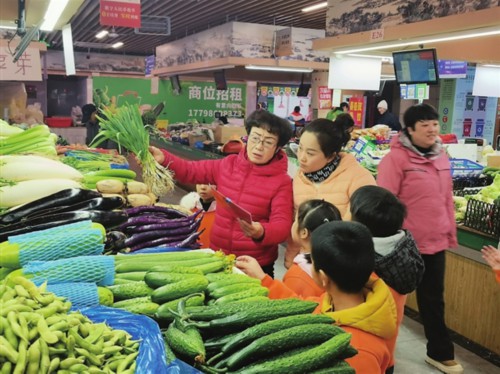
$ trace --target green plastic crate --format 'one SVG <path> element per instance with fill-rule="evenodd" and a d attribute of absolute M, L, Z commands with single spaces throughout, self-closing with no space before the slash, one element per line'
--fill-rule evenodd
<path fill-rule="evenodd" d="M 471 248 L 480 251 L 484 245 L 493 245 L 495 248 L 498 244 L 498 240 L 493 237 L 483 234 L 477 231 L 460 225 L 457 228 L 457 238 L 460 245 Z"/>

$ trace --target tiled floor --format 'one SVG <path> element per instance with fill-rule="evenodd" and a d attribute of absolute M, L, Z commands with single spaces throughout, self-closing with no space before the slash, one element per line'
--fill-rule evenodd
<path fill-rule="evenodd" d="M 424 362 L 426 342 L 422 325 L 418 322 L 406 316 L 400 329 L 396 350 L 396 357 L 395 374 L 424 374 L 441 373 Z M 464 366 L 464 373 L 469 374 L 500 374 L 500 367 L 498 367 L 456 344 L 455 345 L 455 358 Z M 280 247 L 280 255 L 275 266 L 275 274 L 277 279 L 282 279 L 285 269 L 283 265 L 283 260 L 284 248 Z M 178 203 L 180 199 L 186 192 L 178 187 L 172 194 L 161 200 L 170 203 Z"/>

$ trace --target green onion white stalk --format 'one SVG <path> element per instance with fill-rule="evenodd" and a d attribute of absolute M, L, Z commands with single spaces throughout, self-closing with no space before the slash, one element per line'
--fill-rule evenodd
<path fill-rule="evenodd" d="M 109 109 L 102 109 L 102 115 L 98 116 L 100 126 L 100 130 L 98 134 L 92 142 L 91 146 L 97 146 L 105 140 L 110 140 L 116 142 L 120 148 L 123 147 L 135 154 L 142 167 L 142 176 L 145 183 L 155 195 L 162 196 L 173 190 L 174 186 L 173 176 L 170 170 L 162 166 L 157 162 L 149 151 L 150 137 L 148 126 L 144 126 L 138 106 L 127 104 L 116 109 L 115 113 Z"/>

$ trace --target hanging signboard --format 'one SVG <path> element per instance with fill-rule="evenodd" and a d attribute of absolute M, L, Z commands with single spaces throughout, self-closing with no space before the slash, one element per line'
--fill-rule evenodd
<path fill-rule="evenodd" d="M 20 57 L 17 62 L 13 63 L 13 58 L 7 47 L 0 47 L 0 80 L 17 81 L 42 81 L 40 58 L 40 51 L 36 48 L 27 48 L 23 54 Z"/>
<path fill-rule="evenodd" d="M 140 0 L 100 0 L 100 24 L 104 26 L 117 26 L 135 28 L 141 28 L 141 7 Z"/>
<path fill-rule="evenodd" d="M 293 53 L 292 44 L 292 28 L 288 27 L 275 32 L 275 54 L 277 57 L 284 56 L 288 56 Z"/>

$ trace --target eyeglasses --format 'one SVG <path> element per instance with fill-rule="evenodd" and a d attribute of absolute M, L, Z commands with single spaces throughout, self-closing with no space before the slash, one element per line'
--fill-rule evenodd
<path fill-rule="evenodd" d="M 256 146 L 262 143 L 263 147 L 266 149 L 270 149 L 274 148 L 277 144 L 274 140 L 267 138 L 263 138 L 255 134 L 248 136 L 248 142 Z"/>

